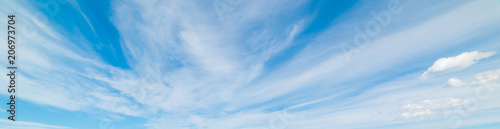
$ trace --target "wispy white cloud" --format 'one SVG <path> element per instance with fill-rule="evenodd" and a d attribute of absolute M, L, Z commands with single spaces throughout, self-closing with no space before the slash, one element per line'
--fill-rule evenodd
<path fill-rule="evenodd" d="M 84 14 L 80 7 L 80 6 L 77 1 L 73 0 L 70 0 L 69 3 L 71 3 L 72 7 L 73 5 L 75 9 L 79 11 L 79 12 L 83 17 L 86 21 L 93 32 L 96 37 L 97 35 L 97 34 L 94 28 L 94 27 L 88 18 L 87 15 Z"/>
<path fill-rule="evenodd" d="M 496 28 L 490 27 L 499 23 L 499 8 L 490 1 L 480 1 L 464 2 L 459 7 L 451 6 L 449 10 L 438 8 L 422 9 L 403 5 L 404 10 L 396 16 L 383 32 L 351 57 L 351 62 L 347 62 L 340 51 L 338 42 L 353 40 L 348 36 L 331 35 L 352 31 L 352 26 L 336 23 L 315 37 L 302 49 L 283 63 L 270 70 L 265 66 L 271 59 L 296 43 L 296 39 L 308 25 L 309 18 L 300 18 L 283 21 L 282 18 L 300 8 L 304 1 L 244 1 L 221 21 L 214 10 L 205 6 L 207 2 L 192 2 L 180 0 L 160 1 L 140 1 L 113 1 L 112 21 L 119 31 L 124 51 L 131 69 L 122 69 L 111 66 L 100 60 L 93 50 L 73 46 L 66 35 L 62 35 L 55 25 L 33 21 L 37 28 L 44 33 L 39 33 L 27 39 L 22 51 L 26 58 L 21 58 L 21 67 L 27 71 L 23 75 L 25 87 L 21 89 L 22 98 L 35 103 L 57 107 L 72 111 L 102 110 L 106 112 L 147 118 L 146 127 L 153 128 L 270 128 L 273 121 L 284 120 L 281 116 L 275 116 L 275 110 L 290 109 L 285 119 L 287 128 L 355 128 L 372 127 L 412 123 L 397 118 L 423 118 L 418 121 L 449 107 L 459 106 L 469 101 L 461 96 L 465 93 L 470 93 L 471 86 L 463 87 L 446 87 L 436 92 L 436 87 L 447 82 L 434 83 L 428 80 L 416 80 L 422 71 L 406 75 L 382 84 L 348 85 L 352 82 L 370 82 L 374 78 L 380 78 L 379 73 L 388 73 L 417 62 L 428 53 L 435 53 L 481 35 L 493 33 Z M 495 52 L 473 52 L 460 56 L 445 58 L 445 62 L 456 62 L 462 60 L 470 65 L 463 65 L 432 68 L 433 72 L 467 68 L 477 60 L 491 56 Z M 347 22 L 362 26 L 370 20 L 370 13 L 353 9 L 335 22 Z M 452 85 L 487 84 L 498 79 L 498 72 L 488 72 L 476 75 L 477 80 L 470 83 L 453 80 Z M 28 18 L 31 10 L 21 10 Z M 367 20 L 352 17 L 366 15 Z M 492 108 L 498 105 L 491 104 L 483 108 Z M 419 9 L 418 13 L 407 11 Z M 445 1 L 438 5 L 449 5 Z M 360 2 L 366 6 L 373 4 Z M 431 14 L 435 17 L 423 17 Z M 287 2 L 287 7 L 280 6 Z M 426 4 L 411 3 L 422 6 Z"/>

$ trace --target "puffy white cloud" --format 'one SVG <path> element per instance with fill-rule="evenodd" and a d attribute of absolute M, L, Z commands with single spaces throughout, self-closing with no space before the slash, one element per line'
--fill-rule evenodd
<path fill-rule="evenodd" d="M 465 52 L 457 56 L 453 57 L 447 57 L 438 59 L 428 70 L 421 75 L 420 79 L 425 79 L 429 78 L 432 74 L 439 73 L 443 73 L 462 70 L 476 63 L 478 60 L 486 58 L 493 56 L 496 52 L 495 51 L 487 52 L 482 52 L 474 51 L 472 52 Z"/>
<path fill-rule="evenodd" d="M 453 86 L 466 86 L 466 85 L 470 86 L 474 86 L 488 84 L 495 84 L 499 82 L 500 80 L 500 69 L 496 69 L 498 70 L 493 70 L 479 73 L 474 76 L 475 80 L 469 83 L 459 79 L 455 78 L 450 78 L 448 81 L 448 85 Z"/>
<path fill-rule="evenodd" d="M 455 78 L 451 78 L 448 80 L 448 84 L 451 86 L 462 86 L 466 85 L 466 83 L 459 79 Z"/>
<path fill-rule="evenodd" d="M 454 97 L 438 98 L 433 98 L 417 101 L 408 101 L 403 105 L 401 106 L 398 118 L 411 121 L 422 120 L 449 119 L 456 115 L 463 115 L 459 113 L 464 112 L 468 114 L 474 114 L 478 112 L 487 111 L 494 108 L 498 108 L 500 105 L 494 103 L 498 97 L 498 95 L 494 95 L 499 86 L 500 78 L 500 69 L 497 69 L 483 72 L 481 72 L 475 75 L 473 81 L 468 82 L 455 78 L 450 78 L 447 83 L 452 86 L 468 86 L 463 88 L 447 88 L 442 91 L 435 92 L 447 96 L 452 96 Z M 481 119 L 481 121 L 485 121 L 486 117 L 481 117 L 475 118 L 466 116 L 466 119 Z M 457 92 L 452 94 L 446 94 L 451 92 Z M 463 94 L 462 95 L 456 94 L 457 93 Z"/>
<path fill-rule="evenodd" d="M 491 83 L 496 84 L 500 82 L 500 69 L 496 69 L 498 70 L 494 70 L 483 72 L 480 73 L 475 75 L 475 81 L 471 82 L 472 85 L 482 85 Z"/>

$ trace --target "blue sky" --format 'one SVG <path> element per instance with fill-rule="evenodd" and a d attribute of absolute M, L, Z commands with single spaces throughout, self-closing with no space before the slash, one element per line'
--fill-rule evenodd
<path fill-rule="evenodd" d="M 495 0 L 472 1 L 396 0 L 379 1 L 301 0 L 256 0 L 252 1 L 234 0 L 209 0 L 201 1 L 173 0 L 70 0 L 0 1 L 0 21 L 7 21 L 7 14 L 16 14 L 19 65 L 17 122 L 9 122 L 6 111 L 0 121 L 0 128 L 19 129 L 138 129 L 191 128 L 210 129 L 299 129 L 430 128 L 500 128 L 500 52 L 500 2 Z M 2 98 L 7 98 L 8 92 L 0 92 Z M 0 77 L 2 83 L 7 84 L 8 80 Z M 0 35 L 8 35 L 3 30 Z M 3 58 L 7 53 L 0 53 Z"/>

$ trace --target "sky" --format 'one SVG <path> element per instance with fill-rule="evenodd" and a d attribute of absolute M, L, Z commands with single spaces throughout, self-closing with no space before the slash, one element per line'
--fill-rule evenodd
<path fill-rule="evenodd" d="M 423 128 L 442 129 L 454 128 L 467 129 L 496 129 L 500 127 L 500 14 L 500 0 L 464 0 L 446 1 L 424 0 L 384 0 L 380 1 L 360 0 L 251 0 L 64 0 L 0 0 L 0 25 L 7 26 L 8 14 L 16 14 L 18 72 L 16 100 L 16 122 L 8 120 L 7 104 L 1 107 L 0 129 L 221 129 L 419 129 Z M 9 93 L 4 91 L 0 93 L 1 101 L 7 102 Z M 1 47 L 0 57 L 7 57 L 7 47 Z M 0 77 L 1 84 L 8 84 L 8 77 Z M 7 68 L 1 68 L 2 73 L 8 73 Z M 7 35 L 7 31 L 0 31 L 0 35 Z M 1 61 L 3 66 L 8 66 L 7 61 Z M 7 36 L 0 36 L 4 42 Z"/>

